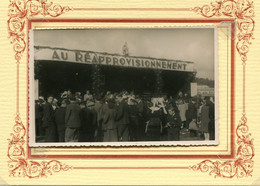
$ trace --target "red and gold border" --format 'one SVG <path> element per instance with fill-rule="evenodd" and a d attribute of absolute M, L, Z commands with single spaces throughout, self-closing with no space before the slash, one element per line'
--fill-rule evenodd
<path fill-rule="evenodd" d="M 66 12 L 72 9 L 68 7 L 63 7 L 59 5 L 55 5 L 51 2 L 47 4 L 47 0 L 10 0 L 9 10 L 8 14 L 9 18 L 7 22 L 8 26 L 9 37 L 15 54 L 15 58 L 17 66 L 17 80 L 16 87 L 17 91 L 16 104 L 16 112 L 15 123 L 13 127 L 13 131 L 9 140 L 7 155 L 9 159 L 8 165 L 9 169 L 9 176 L 22 176 L 30 178 L 34 178 L 46 176 L 51 175 L 55 172 L 65 171 L 71 169 L 72 167 L 64 164 L 57 160 L 45 161 L 38 162 L 29 160 L 26 158 L 26 154 L 24 146 L 28 141 L 28 131 L 25 126 L 22 122 L 20 117 L 19 106 L 19 66 L 22 55 L 25 51 L 28 43 L 26 43 L 26 32 L 25 25 L 29 18 L 38 15 L 46 16 L 57 17 Z"/>
<path fill-rule="evenodd" d="M 28 37 L 26 37 L 26 30 L 25 26 L 31 18 L 38 15 L 44 17 L 48 16 L 52 17 L 56 17 L 60 16 L 66 12 L 73 10 L 78 11 L 85 11 L 90 9 L 65 7 L 48 2 L 48 0 L 10 0 L 9 10 L 8 14 L 9 18 L 7 22 L 9 35 L 15 55 L 15 59 L 17 66 L 17 83 L 16 112 L 15 123 L 9 141 L 8 148 L 9 168 L 10 176 L 22 176 L 31 178 L 47 176 L 55 172 L 65 171 L 73 168 L 57 160 L 43 161 L 36 161 L 30 160 L 24 146 L 28 143 L 28 131 L 21 120 L 19 110 L 19 65 L 23 54 L 26 50 L 28 43 Z M 209 5 L 205 5 L 201 7 L 197 7 L 188 10 L 201 14 L 205 18 L 203 22 L 214 22 L 214 17 L 224 16 L 229 17 L 231 21 L 236 20 L 238 34 L 232 33 L 233 37 L 237 36 L 236 45 L 236 50 L 239 54 L 243 63 L 243 111 L 241 119 L 235 130 L 237 150 L 234 159 L 225 161 L 221 161 L 205 160 L 195 165 L 189 167 L 192 170 L 198 170 L 202 172 L 209 172 L 210 175 L 229 178 L 251 176 L 253 171 L 253 167 L 254 147 L 252 138 L 248 128 L 245 107 L 245 67 L 249 50 L 249 46 L 253 37 L 254 27 L 255 23 L 253 19 L 254 13 L 253 0 L 242 1 L 238 0 L 218 0 L 217 2 L 213 2 Z M 154 22 L 154 20 L 127 20 L 130 22 Z M 157 9 L 151 10 L 147 8 L 147 11 L 168 11 L 170 10 Z M 127 9 L 127 11 L 138 11 L 138 9 Z M 231 82 L 234 82 L 234 75 L 231 75 Z M 186 9 L 178 9 L 178 11 L 189 11 Z M 234 50 L 231 58 L 234 62 Z M 159 22 L 170 21 L 168 20 L 160 20 Z M 232 24 L 233 30 L 235 30 L 235 25 Z M 230 91 L 234 90 L 234 86 L 232 86 Z M 113 11 L 110 7 L 107 11 Z M 106 11 L 105 8 L 101 11 Z M 144 12 L 146 9 L 142 8 Z M 233 110 L 230 111 L 232 115 Z M 211 158 L 210 156 L 204 158 Z M 188 167 L 181 167 L 183 169 Z M 101 20 L 95 20 L 98 22 Z M 231 115 L 231 121 L 233 118 Z M 159 169 L 160 167 L 155 167 Z"/>
<path fill-rule="evenodd" d="M 207 18 L 218 17 L 223 15 L 229 17 L 235 18 L 237 26 L 238 32 L 236 36 L 236 49 L 240 56 L 242 61 L 243 69 L 243 111 L 241 119 L 238 124 L 236 128 L 236 135 L 237 139 L 236 142 L 237 146 L 236 157 L 234 160 L 222 161 L 217 161 L 205 160 L 191 167 L 194 170 L 199 170 L 203 172 L 209 172 L 210 176 L 212 174 L 216 177 L 227 177 L 225 178 L 242 177 L 251 176 L 253 171 L 253 163 L 254 151 L 253 138 L 251 137 L 251 133 L 249 133 L 249 128 L 247 124 L 247 120 L 245 106 L 245 78 L 247 55 L 249 51 L 249 45 L 251 44 L 251 40 L 254 39 L 253 35 L 255 24 L 253 19 L 254 15 L 254 11 L 253 0 L 239 1 L 241 0 L 222 0 L 220 1 L 213 2 L 209 5 L 205 5 L 201 7 L 195 7 L 193 10 L 198 13 Z"/>

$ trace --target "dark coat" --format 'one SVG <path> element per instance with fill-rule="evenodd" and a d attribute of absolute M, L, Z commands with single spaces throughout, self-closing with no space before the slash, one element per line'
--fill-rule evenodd
<path fill-rule="evenodd" d="M 149 108 L 148 111 L 147 115 L 149 119 L 150 120 L 156 118 L 157 118 L 161 121 L 165 120 L 164 119 L 164 114 L 162 110 L 163 109 L 160 109 L 156 111 L 152 112 Z"/>
<path fill-rule="evenodd" d="M 80 113 L 81 127 L 84 128 L 89 129 L 96 128 L 97 122 L 97 114 L 96 110 L 93 109 L 93 110 L 86 108 L 82 108 L 84 109 L 81 109 Z"/>
<path fill-rule="evenodd" d="M 57 130 L 60 131 L 65 131 L 65 119 L 66 111 L 66 107 L 60 107 L 60 108 L 56 110 L 55 115 L 55 121 L 57 126 Z"/>
<path fill-rule="evenodd" d="M 139 116 L 142 116 L 144 111 L 144 105 L 143 101 L 140 101 L 140 102 L 136 104 L 136 106 L 137 112 Z"/>
<path fill-rule="evenodd" d="M 81 124 L 80 119 L 80 110 L 81 110 L 80 106 L 76 103 L 72 103 L 68 105 L 66 109 L 65 122 L 66 126 L 72 128 L 80 128 Z"/>
<path fill-rule="evenodd" d="M 201 126 L 200 130 L 205 133 L 208 133 L 209 131 L 209 124 L 210 120 L 209 115 L 209 107 L 206 105 L 202 105 L 201 108 L 200 118 L 201 120 Z"/>
<path fill-rule="evenodd" d="M 43 109 L 41 104 L 37 103 L 35 103 L 35 119 L 41 119 L 43 114 L 42 111 L 43 113 Z"/>
<path fill-rule="evenodd" d="M 167 118 L 167 122 L 169 126 L 169 128 L 176 128 L 180 129 L 181 125 L 181 120 L 179 114 L 175 113 L 175 115 L 169 115 L 168 113 Z"/>
<path fill-rule="evenodd" d="M 210 140 L 215 140 L 215 111 L 214 104 L 212 102 L 208 102 L 210 103 L 207 103 L 207 105 L 209 109 L 209 121 L 210 119 L 209 123 L 209 126 Z"/>
<path fill-rule="evenodd" d="M 118 125 L 129 124 L 129 115 L 128 106 L 126 102 L 125 101 L 121 101 L 117 107 L 116 118 L 115 118 Z"/>
<path fill-rule="evenodd" d="M 81 126 L 80 130 L 79 141 L 84 142 L 92 142 L 94 141 L 95 131 L 97 127 L 97 115 L 96 110 L 87 108 L 83 108 L 82 110 L 81 108 L 80 114 Z"/>
<path fill-rule="evenodd" d="M 96 102 L 94 106 L 95 112 L 96 110 L 97 118 L 97 123 L 99 127 L 103 119 L 103 104 L 99 102 Z"/>
<path fill-rule="evenodd" d="M 108 104 L 104 104 L 102 108 L 102 130 L 113 129 L 111 128 L 116 128 L 116 120 L 115 122 L 116 116 L 116 107 L 114 102 L 109 102 Z"/>
<path fill-rule="evenodd" d="M 213 121 L 214 123 L 215 115 L 215 111 L 214 104 L 211 102 L 210 101 L 207 105 L 209 108 L 209 117 L 212 123 Z"/>
<path fill-rule="evenodd" d="M 186 118 L 188 122 L 189 120 L 189 123 L 192 119 L 197 118 L 197 109 L 196 104 L 190 103 L 188 105 L 188 109 L 186 113 Z"/>
<path fill-rule="evenodd" d="M 44 104 L 43 109 L 43 127 L 49 127 L 54 125 L 55 124 L 54 121 L 54 111 L 51 104 L 47 102 L 47 103 Z"/>
<path fill-rule="evenodd" d="M 103 125 L 102 126 L 103 130 L 108 130 L 115 129 L 117 128 L 115 120 L 116 120 L 116 111 L 114 107 L 106 107 L 106 109 L 104 111 L 103 121 Z"/>

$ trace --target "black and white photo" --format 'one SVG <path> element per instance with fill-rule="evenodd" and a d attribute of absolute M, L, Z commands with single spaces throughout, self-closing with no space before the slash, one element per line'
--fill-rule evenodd
<path fill-rule="evenodd" d="M 212 27 L 163 27 L 161 28 L 111 28 L 30 30 L 30 80 L 29 89 L 30 95 L 29 99 L 30 105 L 30 146 L 75 146 L 79 145 L 94 146 L 170 145 L 218 145 L 217 99 L 217 67 L 216 53 L 217 49 L 216 36 L 216 29 Z"/>

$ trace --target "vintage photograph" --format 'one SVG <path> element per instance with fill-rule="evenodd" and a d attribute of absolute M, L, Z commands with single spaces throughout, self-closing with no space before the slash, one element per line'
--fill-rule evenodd
<path fill-rule="evenodd" d="M 216 27 L 167 27 L 163 28 L 129 28 L 61 29 L 30 30 L 30 84 L 29 88 L 30 116 L 30 144 L 57 144 L 68 146 L 72 144 L 89 145 L 100 145 L 104 144 L 117 145 L 127 144 L 142 145 L 147 143 L 152 144 L 181 145 L 188 141 L 192 145 L 200 144 L 204 145 L 211 144 L 218 145 L 217 98 L 216 50 L 217 52 Z"/>

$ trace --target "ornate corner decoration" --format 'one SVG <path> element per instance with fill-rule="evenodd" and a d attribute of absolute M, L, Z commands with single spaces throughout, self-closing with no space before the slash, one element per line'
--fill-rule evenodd
<path fill-rule="evenodd" d="M 254 161 L 252 160 L 254 156 L 254 149 L 253 140 L 251 137 L 251 133 L 249 133 L 249 131 L 245 114 L 242 115 L 240 122 L 236 129 L 236 132 L 237 140 L 236 140 L 238 148 L 237 147 L 236 157 L 234 160 L 220 161 L 205 160 L 197 164 L 190 167 L 193 171 L 209 172 L 209 175 L 213 175 L 216 177 L 232 178 L 235 177 L 241 178 L 244 177 L 252 176 Z"/>
<path fill-rule="evenodd" d="M 253 20 L 254 14 L 254 9 L 253 0 L 219 0 L 215 2 L 213 2 L 212 1 L 210 5 L 204 5 L 201 7 L 196 7 L 192 9 L 195 12 L 207 18 L 218 17 L 223 16 L 235 18 L 236 20 L 238 30 L 236 48 L 241 57 L 241 61 L 242 60 L 244 64 L 247 60 L 247 54 L 249 51 L 249 45 L 251 45 L 251 40 L 254 39 L 253 34 L 255 25 L 255 21 Z"/>
<path fill-rule="evenodd" d="M 61 171 L 66 171 L 72 169 L 72 167 L 61 163 L 60 161 L 56 160 L 37 162 L 38 161 L 33 161 L 26 159 L 26 153 L 24 148 L 26 133 L 27 131 L 20 118 L 19 114 L 17 114 L 15 120 L 15 124 L 13 127 L 13 133 L 11 133 L 12 138 L 9 141 L 8 147 L 8 151 L 7 155 L 9 159 L 8 163 L 9 171 L 9 176 L 13 176 L 33 178 L 45 177 Z"/>
<path fill-rule="evenodd" d="M 249 133 L 249 128 L 247 124 L 247 119 L 245 111 L 245 100 L 244 102 L 245 94 L 245 81 L 243 81 L 243 111 L 242 116 L 236 128 L 236 147 L 237 145 L 236 157 L 234 160 L 220 161 L 205 160 L 197 164 L 190 167 L 193 171 L 209 172 L 209 174 L 218 177 L 230 178 L 237 177 L 241 178 L 244 177 L 252 176 L 253 169 L 254 163 L 253 159 L 254 155 L 254 151 L 253 138 L 251 137 L 251 133 Z M 254 8 L 252 0 L 217 0 L 219 1 L 213 2 L 209 5 L 205 5 L 201 7 L 196 7 L 191 10 L 207 18 L 218 17 L 223 16 L 235 18 L 237 26 L 238 32 L 236 36 L 236 49 L 239 54 L 242 61 L 243 69 L 245 74 L 245 66 L 247 59 L 247 54 L 249 51 L 249 45 L 251 45 L 251 40 L 254 39 L 253 35 L 255 24 L 253 19 L 254 15 Z"/>
<path fill-rule="evenodd" d="M 17 111 L 15 119 L 15 123 L 13 127 L 13 132 L 10 134 L 11 138 L 9 139 L 8 150 L 7 155 L 9 159 L 8 163 L 9 171 L 9 176 L 21 176 L 31 178 L 35 178 L 47 176 L 57 172 L 70 170 L 73 167 L 63 164 L 59 160 L 44 161 L 39 162 L 35 161 L 27 160 L 24 144 L 26 144 L 27 138 L 27 130 L 25 126 L 22 122 L 20 117 L 19 108 L 19 66 L 21 58 L 26 49 L 27 44 L 26 41 L 26 26 L 28 19 L 38 15 L 46 16 L 57 17 L 73 9 L 69 7 L 64 7 L 60 5 L 54 4 L 51 2 L 46 2 L 49 0 L 10 0 L 9 9 L 8 14 L 9 18 L 7 22 L 8 26 L 8 30 L 10 42 L 13 46 L 14 53 L 17 66 Z"/>
<path fill-rule="evenodd" d="M 53 4 L 53 2 L 46 2 L 49 0 L 10 0 L 9 9 L 8 14 L 9 18 L 7 22 L 8 24 L 8 30 L 10 41 L 11 39 L 11 44 L 13 44 L 13 49 L 15 52 L 15 59 L 19 62 L 26 48 L 25 33 L 25 26 L 28 19 L 29 18 L 39 15 L 46 16 L 57 17 L 71 10 L 72 10 L 72 8 L 65 6 L 67 7 L 60 6 L 62 5 Z"/>

